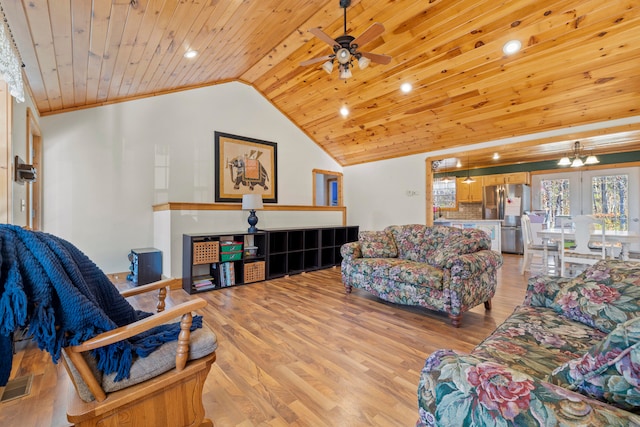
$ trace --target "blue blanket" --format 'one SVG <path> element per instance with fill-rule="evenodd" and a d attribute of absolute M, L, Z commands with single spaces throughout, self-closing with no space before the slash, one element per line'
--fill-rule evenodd
<path fill-rule="evenodd" d="M 77 345 L 101 333 L 123 326 L 150 315 L 136 310 L 124 299 L 106 276 L 89 258 L 73 245 L 65 240 L 46 233 L 29 231 L 16 226 L 0 224 L 0 386 L 6 385 L 11 370 L 12 354 L 12 334 L 20 328 L 26 328 L 40 348 L 50 353 L 54 362 L 58 361 L 63 347 Z M 176 340 L 179 333 L 179 323 L 158 327 L 138 336 L 93 351 L 99 370 L 107 374 L 116 373 L 116 381 L 127 378 L 134 357 L 145 357 L 165 342 Z M 195 315 L 192 330 L 202 326 L 202 318 Z"/>

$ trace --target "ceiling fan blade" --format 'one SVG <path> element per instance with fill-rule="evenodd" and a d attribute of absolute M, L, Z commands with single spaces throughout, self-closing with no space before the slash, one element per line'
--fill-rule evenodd
<path fill-rule="evenodd" d="M 326 56 L 314 58 L 304 61 L 300 63 L 300 66 L 306 66 L 314 64 L 320 62 L 326 61 L 335 56 L 333 55 L 326 55 Z"/>
<path fill-rule="evenodd" d="M 367 52 L 360 52 L 362 56 L 363 56 L 369 59 L 373 62 L 386 65 L 387 64 L 389 64 L 392 59 L 392 57 L 388 55 L 378 54 Z"/>
<path fill-rule="evenodd" d="M 329 45 L 333 48 L 337 44 L 335 40 L 328 35 L 319 28 L 313 28 L 308 31 L 310 32 L 316 37 L 322 41 L 323 41 Z"/>
<path fill-rule="evenodd" d="M 381 35 L 385 30 L 383 24 L 379 23 L 374 23 L 363 33 L 352 41 L 351 44 L 355 44 L 359 47 L 367 43 Z"/>

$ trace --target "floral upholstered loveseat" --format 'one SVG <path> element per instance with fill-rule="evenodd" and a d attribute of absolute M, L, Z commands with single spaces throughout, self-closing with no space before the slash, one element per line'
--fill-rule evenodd
<path fill-rule="evenodd" d="M 530 278 L 524 304 L 516 308 L 511 316 L 469 354 L 459 354 L 449 350 L 437 350 L 427 360 L 418 386 L 419 420 L 416 426 L 461 426 L 465 425 L 528 426 L 640 426 L 640 355 L 640 263 L 604 260 L 590 267 L 575 279 L 542 276 Z"/>
<path fill-rule="evenodd" d="M 420 306 L 448 314 L 454 326 L 459 327 L 462 313 L 482 303 L 488 310 L 497 285 L 497 271 L 503 261 L 500 253 L 490 250 L 491 240 L 484 231 L 476 229 L 462 229 L 441 225 L 429 226 L 413 224 L 389 226 L 382 231 L 360 231 L 358 242 L 347 243 L 341 247 L 342 263 L 342 279 L 348 294 L 353 287 L 365 290 L 384 300 L 395 303 Z"/>

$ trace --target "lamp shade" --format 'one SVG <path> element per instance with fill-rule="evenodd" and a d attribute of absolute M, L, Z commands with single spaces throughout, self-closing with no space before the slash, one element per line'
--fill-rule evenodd
<path fill-rule="evenodd" d="M 244 194 L 242 197 L 242 210 L 256 210 L 263 209 L 262 194 Z"/>

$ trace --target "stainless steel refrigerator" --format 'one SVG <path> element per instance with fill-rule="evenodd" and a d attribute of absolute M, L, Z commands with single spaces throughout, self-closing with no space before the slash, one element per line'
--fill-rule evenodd
<path fill-rule="evenodd" d="M 484 187 L 483 202 L 483 219 L 497 219 L 502 221 L 501 228 L 502 239 L 501 244 L 502 252 L 521 254 L 523 253 L 523 246 L 521 226 L 521 217 L 524 212 L 530 210 L 530 186 L 523 184 L 504 184 Z"/>

